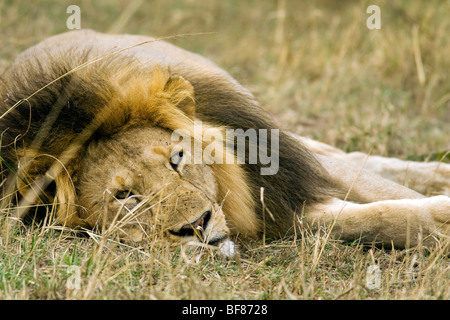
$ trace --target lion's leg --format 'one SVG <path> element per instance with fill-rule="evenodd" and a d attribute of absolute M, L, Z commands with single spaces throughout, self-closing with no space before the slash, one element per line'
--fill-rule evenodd
<path fill-rule="evenodd" d="M 385 178 L 406 186 L 423 194 L 429 194 L 430 192 L 436 194 L 442 194 L 450 196 L 450 164 L 435 162 L 423 162 L 405 161 L 394 158 L 389 158 L 378 156 L 367 156 L 366 154 L 358 152 L 353 152 L 340 157 L 343 160 L 358 166 L 364 165 L 365 169 L 381 176 Z"/>
<path fill-rule="evenodd" d="M 436 196 L 428 198 L 380 201 L 367 204 L 358 204 L 334 198 L 326 202 L 305 207 L 305 219 L 311 226 L 331 228 L 331 236 L 347 241 L 352 241 L 362 238 L 364 242 L 372 242 L 381 243 L 386 246 L 404 247 L 415 246 L 422 240 L 424 245 L 432 245 L 437 239 L 433 235 L 446 237 L 450 236 L 450 198 L 445 196 Z"/>
<path fill-rule="evenodd" d="M 329 145 L 310 139 L 295 135 L 295 137 L 304 143 L 312 152 L 339 160 L 347 162 L 355 166 L 362 167 L 366 170 L 402 185 L 406 186 L 422 194 L 442 194 L 450 196 L 450 164 L 435 162 L 424 162 L 406 161 L 394 158 L 390 158 L 378 156 L 372 156 L 359 152 L 346 153 Z"/>
<path fill-rule="evenodd" d="M 355 166 L 344 161 L 321 155 L 317 155 L 317 158 L 323 167 L 328 173 L 330 178 L 339 186 L 340 192 L 337 196 L 338 198 L 359 203 L 369 203 L 384 200 L 407 199 L 419 199 L 425 197 L 415 191 L 398 184 L 366 170 L 361 166 Z"/>

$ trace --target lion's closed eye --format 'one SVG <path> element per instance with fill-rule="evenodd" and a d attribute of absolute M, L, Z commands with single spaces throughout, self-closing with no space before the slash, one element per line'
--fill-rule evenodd
<path fill-rule="evenodd" d="M 135 195 L 129 190 L 120 190 L 115 193 L 114 197 L 119 200 L 124 200 L 133 196 Z"/>
<path fill-rule="evenodd" d="M 121 203 L 120 207 L 124 207 L 128 209 L 128 210 L 132 210 L 138 206 L 141 202 L 140 196 L 139 195 L 135 195 L 132 191 L 128 190 L 118 190 L 114 195 L 114 199 L 119 202 Z"/>

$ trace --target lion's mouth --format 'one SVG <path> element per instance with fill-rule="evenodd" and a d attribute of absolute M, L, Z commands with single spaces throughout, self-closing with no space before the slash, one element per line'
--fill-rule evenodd
<path fill-rule="evenodd" d="M 188 223 L 184 225 L 177 231 L 173 230 L 169 230 L 169 233 L 173 235 L 181 237 L 196 236 L 202 239 L 204 231 L 207 227 L 209 220 L 210 222 L 211 216 L 211 211 L 209 210 L 204 213 L 203 213 L 201 217 L 195 221 L 191 223 Z"/>
<path fill-rule="evenodd" d="M 223 242 L 229 239 L 228 238 L 227 236 L 221 236 L 223 237 L 218 237 L 210 240 L 206 243 L 213 246 L 218 246 Z"/>
<path fill-rule="evenodd" d="M 221 235 L 211 236 L 212 228 L 209 224 L 213 213 L 209 210 L 202 214 L 200 218 L 190 223 L 187 223 L 177 230 L 168 230 L 170 234 L 180 237 L 197 237 L 200 242 L 210 245 L 217 246 L 222 242 L 227 239 L 227 235 Z"/>
<path fill-rule="evenodd" d="M 192 237 L 196 237 L 200 243 L 211 246 L 217 247 L 222 254 L 228 257 L 234 257 L 236 253 L 236 250 L 234 242 L 230 240 L 226 234 L 214 235 L 213 237 L 211 230 L 207 231 L 207 227 L 209 229 L 213 228 L 209 225 L 212 215 L 210 209 L 202 214 L 200 218 L 190 223 L 183 225 L 180 229 L 176 230 L 169 230 L 169 233 L 176 236 L 184 238 Z"/>

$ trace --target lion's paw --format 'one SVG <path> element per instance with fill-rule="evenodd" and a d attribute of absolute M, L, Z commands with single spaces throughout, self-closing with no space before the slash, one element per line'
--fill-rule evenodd
<path fill-rule="evenodd" d="M 431 215 L 437 228 L 445 235 L 450 236 L 450 197 L 444 196 L 436 196 L 427 199 L 427 201 L 431 210 Z"/>
<path fill-rule="evenodd" d="M 450 164 L 442 163 L 440 163 L 434 174 L 433 180 L 430 186 L 433 192 L 450 197 Z"/>

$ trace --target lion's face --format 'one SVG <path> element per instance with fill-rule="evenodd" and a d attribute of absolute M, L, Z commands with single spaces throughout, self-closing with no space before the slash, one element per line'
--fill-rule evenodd
<path fill-rule="evenodd" d="M 18 190 L 28 202 L 56 204 L 56 221 L 69 227 L 98 228 L 109 236 L 113 232 L 120 235 L 122 239 L 137 242 L 165 238 L 176 245 L 189 243 L 215 245 L 228 255 L 233 255 L 234 245 L 228 238 L 230 234 L 254 238 L 261 229 L 260 220 L 256 214 L 253 185 L 242 165 L 238 164 L 234 150 L 223 149 L 225 141 L 213 135 L 214 141 L 204 139 L 210 131 L 222 137 L 227 128 L 205 120 L 200 130 L 196 127 L 197 117 L 193 85 L 179 75 L 173 75 L 157 66 L 151 70 L 142 68 L 141 64 L 128 63 L 121 68 L 105 68 L 113 64 L 109 62 L 102 67 L 97 65 L 74 72 L 70 79 L 70 86 L 52 90 L 38 90 L 42 96 L 35 95 L 32 101 L 26 100 L 26 121 L 19 124 L 15 119 L 23 117 L 19 111 L 4 127 L 16 126 L 17 132 L 10 138 L 21 137 L 22 129 L 29 126 L 29 104 L 38 116 L 34 128 L 45 127 L 46 138 L 36 143 L 34 136 L 45 137 L 42 133 L 25 135 L 22 147 L 7 154 L 11 163 L 20 157 L 19 176 L 27 177 L 27 181 L 15 178 Z M 233 163 L 222 161 L 206 161 L 202 164 L 194 164 L 188 139 L 205 154 L 213 149 L 215 159 L 233 159 Z M 179 141 L 173 142 L 171 138 L 180 129 L 189 136 L 183 150 Z M 47 127 L 47 112 L 55 108 L 58 120 Z M 21 88 L 6 92 L 33 92 L 32 88 Z M 67 92 L 71 92 L 69 102 L 61 99 Z M 41 197 L 42 186 L 49 186 Z M 63 101 L 59 109 L 58 101 Z"/>
<path fill-rule="evenodd" d="M 129 128 L 107 139 L 92 143 L 89 147 L 78 175 L 77 190 L 80 205 L 86 209 L 84 217 L 92 227 L 104 227 L 117 230 L 123 238 L 133 241 L 141 241 L 152 234 L 178 244 L 189 243 L 206 243 L 212 245 L 229 244 L 228 238 L 229 230 L 217 198 L 218 189 L 213 170 L 206 164 L 188 164 L 186 158 L 192 156 L 177 147 L 176 143 L 171 141 L 171 131 L 150 125 Z"/>

